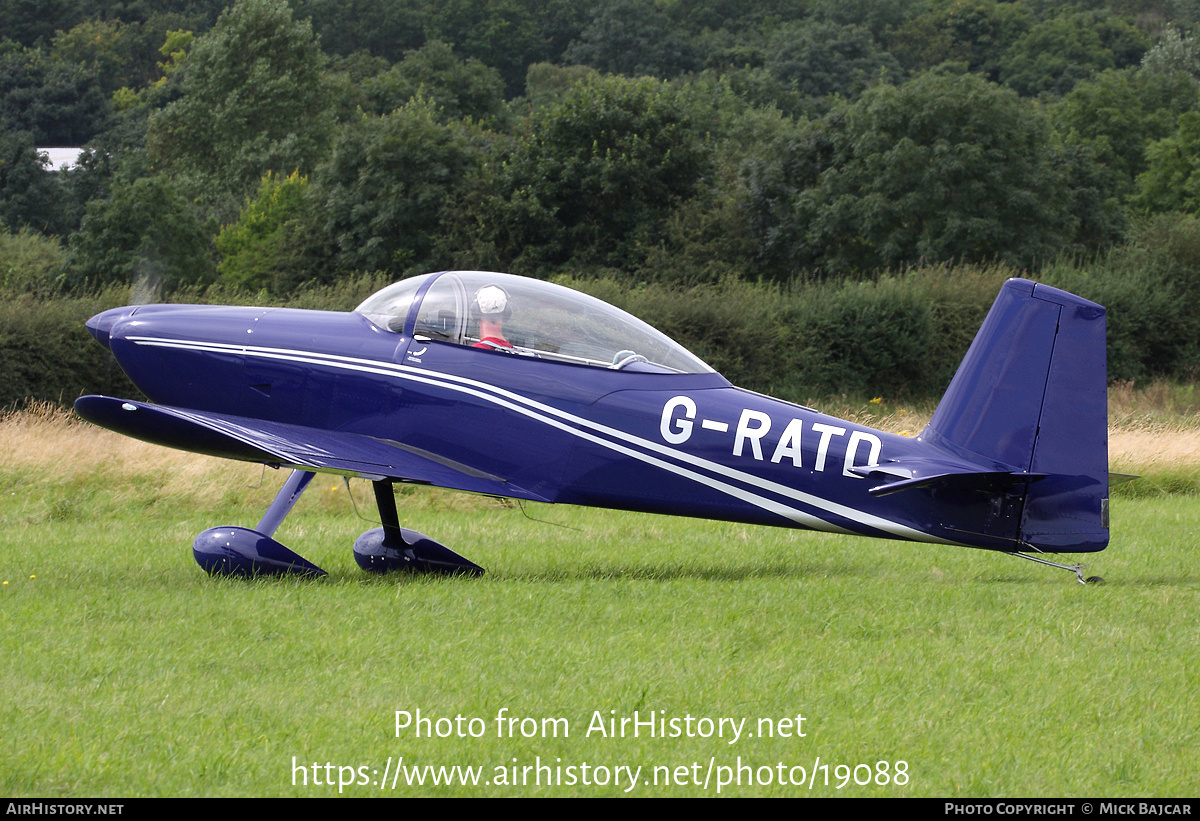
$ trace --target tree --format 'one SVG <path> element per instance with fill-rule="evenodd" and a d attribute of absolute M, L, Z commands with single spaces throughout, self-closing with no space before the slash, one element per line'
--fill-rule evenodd
<path fill-rule="evenodd" d="M 1119 176 L 1122 197 L 1127 193 L 1137 175 L 1146 170 L 1145 154 L 1148 143 L 1166 138 L 1174 132 L 1178 116 L 1186 111 L 1195 109 L 1200 101 L 1200 86 L 1179 74 L 1159 74 L 1144 70 L 1126 69 L 1101 72 L 1093 79 L 1079 83 L 1050 110 L 1053 123 L 1066 141 L 1086 144 L 1095 152 L 1097 159 Z"/>
<path fill-rule="evenodd" d="M 61 234 L 69 230 L 69 218 L 66 200 L 67 192 L 59 173 L 43 167 L 43 155 L 37 151 L 32 133 L 0 128 L 0 227 L 15 231 L 21 228 L 31 228 L 41 233 Z"/>
<path fill-rule="evenodd" d="M 106 96 L 110 95 L 121 87 L 146 85 L 158 76 L 159 47 L 170 28 L 189 24 L 189 18 L 178 14 L 155 14 L 145 23 L 125 23 L 116 19 L 102 20 L 92 19 L 84 21 L 67 31 L 59 31 L 54 37 L 51 50 L 53 58 L 64 63 L 81 65 L 96 76 Z"/>
<path fill-rule="evenodd" d="M 421 48 L 408 53 L 403 60 L 387 71 L 364 81 L 364 91 L 372 102 L 374 113 L 382 114 L 403 106 L 411 98 L 419 95 L 432 101 L 441 110 L 444 121 L 456 120 L 468 116 L 478 120 L 494 121 L 504 113 L 504 82 L 497 71 L 474 59 L 460 60 L 449 46 L 432 40 Z"/>
<path fill-rule="evenodd" d="M 58 290 L 58 278 L 62 271 L 65 260 L 65 249 L 57 239 L 44 236 L 27 228 L 23 228 L 12 234 L 0 228 L 0 292 L 5 295 L 6 301 L 19 294 L 29 294 L 41 298 L 52 297 Z"/>
<path fill-rule="evenodd" d="M 549 63 L 535 63 L 529 67 L 526 75 L 524 99 L 528 105 L 535 109 L 560 101 L 575 84 L 588 80 L 596 79 L 599 75 L 595 69 L 583 65 L 559 66 Z"/>
<path fill-rule="evenodd" d="M 80 231 L 72 235 L 66 284 L 74 288 L 127 284 L 139 289 L 150 298 L 179 286 L 211 281 L 213 273 L 209 234 L 173 181 L 163 174 L 115 183 L 110 198 L 89 202 Z"/>
<path fill-rule="evenodd" d="M 926 5 L 920 0 L 816 0 L 813 10 L 815 19 L 843 26 L 861 26 L 867 28 L 877 41 L 882 41 L 888 32 L 897 28 L 917 15 Z"/>
<path fill-rule="evenodd" d="M 912 18 L 887 32 L 885 39 L 890 51 L 910 72 L 933 68 L 945 62 L 964 63 L 969 71 L 982 73 L 992 80 L 998 80 L 1001 60 L 1005 52 L 1033 26 L 1035 20 L 1025 6 L 1019 3 L 998 3 L 993 0 L 951 0 L 935 4 L 924 14 Z"/>
<path fill-rule="evenodd" d="M 262 179 L 257 193 L 242 210 L 237 222 L 224 227 L 213 241 L 222 258 L 217 267 L 220 282 L 234 287 L 266 291 L 282 295 L 305 278 L 300 263 L 301 234 L 306 226 L 305 216 L 309 186 L 307 177 L 294 173 L 283 179 L 270 173 Z"/>
<path fill-rule="evenodd" d="M 195 36 L 190 30 L 165 30 L 155 54 L 164 59 L 155 62 L 157 76 L 149 76 L 144 87 L 139 89 L 123 86 L 115 91 L 112 98 L 114 107 L 122 113 L 139 108 L 156 109 L 164 107 L 179 97 L 178 84 L 171 81 L 178 78 L 181 69 L 195 40 Z"/>
<path fill-rule="evenodd" d="M 1148 72 L 1162 75 L 1181 74 L 1187 76 L 1194 82 L 1200 82 L 1200 36 L 1194 35 L 1184 36 L 1176 25 L 1171 25 L 1163 33 L 1158 42 L 1143 58 L 1142 67 Z"/>
<path fill-rule="evenodd" d="M 78 0 L 0 0 L 0 31 L 6 37 L 29 48 L 40 41 L 48 42 L 58 29 L 69 28 L 84 19 L 89 12 L 89 4 Z"/>
<path fill-rule="evenodd" d="M 479 218 L 488 226 L 501 262 L 543 271 L 568 261 L 632 270 L 647 247 L 660 241 L 668 215 L 680 203 L 695 194 L 712 161 L 695 130 L 693 104 L 687 93 L 649 78 L 608 77 L 582 82 L 571 87 L 560 101 L 533 111 L 527 132 L 520 135 L 512 157 L 498 173 L 500 191 L 490 199 L 494 209 Z"/>
<path fill-rule="evenodd" d="M 675 29 L 667 15 L 657 10 L 653 4 L 638 0 L 609 0 L 598 8 L 591 22 L 568 48 L 563 58 L 565 62 L 590 66 L 602 72 L 632 76 L 646 75 L 667 78 L 698 67 L 697 56 L 687 40 Z"/>
<path fill-rule="evenodd" d="M 1076 12 L 1063 12 L 1036 25 L 1009 49 L 1004 58 L 1000 80 L 1023 95 L 1032 96 L 1045 92 L 1061 95 L 1071 90 L 1075 83 L 1088 78 L 1094 73 L 1108 69 L 1137 65 L 1148 47 L 1146 37 L 1129 24 L 1108 13 Z"/>
<path fill-rule="evenodd" d="M 526 68 L 530 63 L 553 59 L 551 33 L 543 29 L 542 20 L 564 11 L 563 5 L 571 5 L 560 0 L 442 0 L 429 4 L 430 16 L 427 31 L 430 38 L 453 44 L 459 53 L 475 59 L 499 71 L 505 82 L 507 95 L 513 96 L 521 92 Z"/>
<path fill-rule="evenodd" d="M 893 82 L 899 81 L 901 72 L 900 64 L 890 55 L 877 49 L 869 30 L 859 26 L 817 22 L 793 24 L 784 28 L 774 39 L 774 52 L 767 62 L 767 68 L 777 79 L 807 96 L 820 97 L 835 94 L 854 97 L 872 82 L 884 78 Z"/>
<path fill-rule="evenodd" d="M 1200 216 L 1200 112 L 1194 111 L 1180 115 L 1176 133 L 1147 147 L 1148 168 L 1137 180 L 1138 191 L 1133 200 L 1136 207 L 1153 212 L 1183 211 Z"/>
<path fill-rule="evenodd" d="M 376 0 L 295 0 L 292 5 L 300 19 L 310 18 L 322 46 L 328 53 L 347 57 L 357 51 L 366 51 L 391 63 L 400 60 L 407 51 L 420 47 L 425 41 L 431 4 L 424 0 L 390 0 L 383 2 Z"/>
<path fill-rule="evenodd" d="M 674 25 L 692 37 L 705 31 L 750 32 L 755 34 L 773 25 L 803 18 L 811 13 L 812 0 L 757 0 L 750 4 L 743 0 L 689 0 L 685 2 L 657 3 L 670 16 Z"/>
<path fill-rule="evenodd" d="M 973 75 L 957 76 L 928 72 L 901 86 L 881 85 L 868 90 L 857 103 L 844 105 L 775 147 L 776 163 L 750 166 L 747 181 L 756 229 L 773 268 L 786 275 L 797 267 L 813 267 L 828 273 L 893 268 L 918 262 L 999 260 L 1022 269 L 1055 254 L 1074 234 L 1068 179 L 1058 167 L 1045 118 L 1011 92 Z"/>
<path fill-rule="evenodd" d="M 428 264 L 441 228 L 443 216 L 481 160 L 472 128 L 463 122 L 441 123 L 439 110 L 426 98 L 414 98 L 402 107 L 380 117 L 364 115 L 359 122 L 348 124 L 339 135 L 330 158 L 317 170 L 313 186 L 318 230 L 336 269 L 343 271 L 384 271 L 396 275 Z"/>
<path fill-rule="evenodd" d="M 0 52 L 0 127 L 30 132 L 39 146 L 81 146 L 105 127 L 108 114 L 108 103 L 94 73 L 83 66 L 52 59 L 39 49 L 26 49 L 6 53 Z"/>
<path fill-rule="evenodd" d="M 267 172 L 286 174 L 311 169 L 326 148 L 332 131 L 332 98 L 325 60 L 307 21 L 296 21 L 284 0 L 241 0 L 223 13 L 212 31 L 197 39 L 182 69 L 182 97 L 151 117 L 146 138 L 150 154 L 160 170 L 186 176 L 190 190 L 227 212 L 246 197 Z"/>

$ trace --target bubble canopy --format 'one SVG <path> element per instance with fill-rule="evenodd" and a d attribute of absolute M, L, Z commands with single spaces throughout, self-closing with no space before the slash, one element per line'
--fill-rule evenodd
<path fill-rule="evenodd" d="M 690 373 L 713 373 L 713 369 L 680 345 L 646 323 L 598 299 L 553 283 L 506 274 L 475 271 L 433 273 L 407 279 L 382 289 L 361 303 L 356 311 L 384 330 L 432 341 L 478 347 L 481 343 L 480 322 L 501 321 L 503 338 L 512 349 L 490 346 L 491 351 L 594 367 L 635 371 Z M 483 312 L 477 299 L 483 289 Z"/>

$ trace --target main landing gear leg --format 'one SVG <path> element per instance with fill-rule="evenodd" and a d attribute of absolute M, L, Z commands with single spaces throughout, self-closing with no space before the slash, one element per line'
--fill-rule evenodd
<path fill-rule="evenodd" d="M 199 565 L 211 575 L 224 575 L 240 577 L 295 574 L 309 576 L 326 576 L 326 572 L 272 538 L 275 532 L 291 510 L 315 474 L 309 471 L 293 470 L 255 530 L 239 527 L 218 527 L 207 530 L 198 535 L 193 546 L 194 556 Z"/>
<path fill-rule="evenodd" d="M 1013 551 L 1006 554 L 1009 555 L 1029 560 L 1038 563 L 1075 572 L 1078 583 L 1086 585 L 1092 584 L 1097 585 L 1104 584 L 1104 579 L 1099 576 L 1092 576 L 1085 578 L 1082 572 L 1090 566 L 1085 564 L 1071 565 L 1060 564 L 1019 552 Z"/>
<path fill-rule="evenodd" d="M 381 573 L 397 570 L 437 573 L 481 575 L 486 571 L 482 568 L 420 533 L 400 526 L 392 482 L 388 480 L 372 482 L 382 526 L 367 531 L 359 536 L 354 545 L 355 559 L 364 570 Z"/>

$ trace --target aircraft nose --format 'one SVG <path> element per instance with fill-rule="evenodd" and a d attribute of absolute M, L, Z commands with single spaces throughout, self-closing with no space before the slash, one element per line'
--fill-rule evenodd
<path fill-rule="evenodd" d="M 92 317 L 86 322 L 86 326 L 95 339 L 107 348 L 111 349 L 110 338 L 111 330 L 116 322 L 131 315 L 136 308 L 130 307 L 120 307 L 104 311 Z"/>

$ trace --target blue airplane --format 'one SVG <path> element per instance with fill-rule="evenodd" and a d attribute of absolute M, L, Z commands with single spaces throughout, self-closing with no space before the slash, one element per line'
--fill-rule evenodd
<path fill-rule="evenodd" d="M 193 548 L 198 563 L 211 574 L 325 574 L 272 537 L 317 471 L 372 480 L 382 526 L 363 533 L 353 547 L 359 565 L 370 571 L 401 569 L 479 574 L 483 569 L 428 537 L 400 526 L 393 485 L 402 481 L 521 500 L 632 510 L 979 548 L 1016 555 L 1082 574 L 1083 565 L 1058 564 L 1037 555 L 1096 552 L 1109 543 L 1105 308 L 1047 285 L 1012 278 L 1003 288 L 927 427 L 915 438 L 889 434 L 737 387 L 661 332 L 607 303 L 556 284 L 500 273 L 449 270 L 406 279 L 374 293 L 352 312 L 190 305 L 147 305 L 106 310 L 86 323 L 151 402 L 85 395 L 74 404 L 80 416 L 98 425 L 155 444 L 293 470 L 256 528 L 216 527 L 199 534 Z"/>

